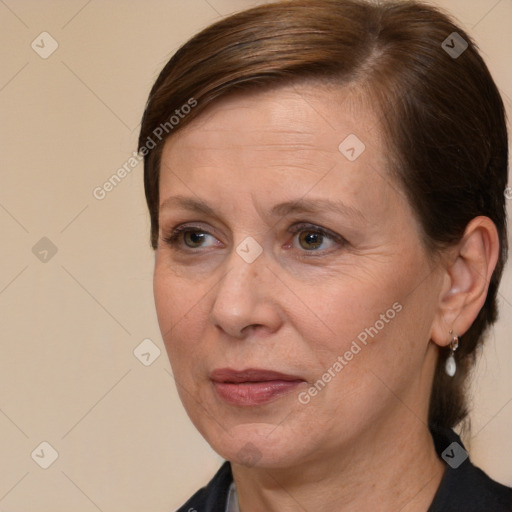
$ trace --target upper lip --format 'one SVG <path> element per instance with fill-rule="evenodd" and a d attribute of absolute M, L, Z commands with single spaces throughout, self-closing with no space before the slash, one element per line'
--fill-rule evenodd
<path fill-rule="evenodd" d="M 298 376 L 287 374 L 270 370 L 260 369 L 252 369 L 236 370 L 229 368 L 222 368 L 211 371 L 210 379 L 216 382 L 227 383 L 258 382 L 281 380 L 288 381 L 305 380 Z"/>

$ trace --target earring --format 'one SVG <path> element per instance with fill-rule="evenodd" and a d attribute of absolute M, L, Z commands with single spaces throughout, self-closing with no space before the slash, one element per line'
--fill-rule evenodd
<path fill-rule="evenodd" d="M 453 336 L 450 342 L 449 349 L 450 347 L 451 352 L 445 363 L 445 370 L 448 376 L 453 377 L 456 372 L 456 362 L 454 356 L 454 354 L 457 349 L 459 345 L 459 338 L 457 335 L 453 335 L 453 331 L 451 329 L 449 334 Z"/>

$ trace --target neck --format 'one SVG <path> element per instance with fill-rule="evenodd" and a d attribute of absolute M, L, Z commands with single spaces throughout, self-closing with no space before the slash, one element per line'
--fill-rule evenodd
<path fill-rule="evenodd" d="M 234 478 L 237 488 L 241 512 L 254 512 L 264 510 L 271 512 L 284 512 L 302 510 L 314 510 L 318 512 L 358 510 L 362 511 L 425 512 L 431 503 L 444 473 L 444 465 L 437 456 L 429 429 L 408 411 L 399 421 L 389 421 L 360 435 L 338 451 L 329 450 L 292 468 L 249 468 L 232 463 Z"/>

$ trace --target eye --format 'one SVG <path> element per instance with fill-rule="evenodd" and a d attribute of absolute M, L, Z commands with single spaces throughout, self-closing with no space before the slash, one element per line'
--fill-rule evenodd
<path fill-rule="evenodd" d="M 187 249 L 194 249 L 205 246 L 201 244 L 208 236 L 212 236 L 207 232 L 197 227 L 183 225 L 185 226 L 179 226 L 173 229 L 169 235 L 162 238 L 166 244 L 179 250 L 188 250 L 182 248 L 182 239 Z"/>
<path fill-rule="evenodd" d="M 317 253 L 323 253 L 336 245 L 343 246 L 347 243 L 343 237 L 318 226 L 302 223 L 292 226 L 289 230 L 289 232 L 298 236 L 298 247 L 294 242 L 293 247 L 299 250 L 302 257 L 317 256 Z M 182 225 L 173 229 L 169 235 L 162 237 L 163 242 L 175 249 L 179 251 L 189 252 L 204 247 L 209 247 L 203 243 L 210 237 L 215 240 L 214 236 L 197 226 Z M 317 250 L 324 245 L 326 240 L 330 242 L 327 248 L 321 250 Z M 218 244 L 214 242 L 210 247 Z"/>
<path fill-rule="evenodd" d="M 324 250 L 331 248 L 337 244 L 339 245 L 343 245 L 347 242 L 342 237 L 323 228 L 317 226 L 301 223 L 303 224 L 298 224 L 292 227 L 289 231 L 294 234 L 299 234 L 297 239 L 300 250 L 301 249 L 307 252 L 321 252 L 317 250 L 324 244 L 327 239 L 330 243 L 326 249 L 324 246 Z"/>

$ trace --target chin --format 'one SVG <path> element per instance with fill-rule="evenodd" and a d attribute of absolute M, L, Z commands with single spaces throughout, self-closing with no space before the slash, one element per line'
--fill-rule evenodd
<path fill-rule="evenodd" d="M 227 430 L 217 431 L 212 436 L 207 432 L 203 433 L 214 451 L 230 462 L 248 467 L 277 468 L 289 467 L 297 464 L 298 451 L 297 446 L 297 437 L 289 432 L 284 428 L 275 424 L 255 423 L 242 423 Z M 304 443 L 300 443 L 301 448 L 305 448 Z"/>

